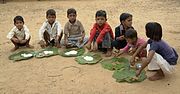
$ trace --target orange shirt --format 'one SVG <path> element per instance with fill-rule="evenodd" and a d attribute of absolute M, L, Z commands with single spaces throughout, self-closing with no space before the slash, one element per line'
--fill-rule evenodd
<path fill-rule="evenodd" d="M 109 32 L 112 39 L 114 39 L 113 31 L 112 30 L 109 24 L 106 22 L 103 26 L 99 27 L 99 26 L 96 22 L 90 32 L 90 35 L 89 42 L 92 42 L 96 34 L 96 32 L 99 32 L 99 34 L 96 40 L 96 41 L 98 44 L 102 42 L 104 37 L 107 32 Z"/>

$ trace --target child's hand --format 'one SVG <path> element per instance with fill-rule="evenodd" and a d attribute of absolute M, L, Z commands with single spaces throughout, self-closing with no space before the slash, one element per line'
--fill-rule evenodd
<path fill-rule="evenodd" d="M 115 53 L 115 56 L 113 57 L 118 57 L 119 55 L 119 53 Z"/>
<path fill-rule="evenodd" d="M 64 41 L 64 45 L 67 46 L 68 46 L 68 40 L 65 39 Z"/>
<path fill-rule="evenodd" d="M 43 40 L 42 39 L 39 43 L 42 48 L 45 48 L 46 46 Z"/>
<path fill-rule="evenodd" d="M 141 70 L 139 68 L 136 72 L 136 77 L 137 77 L 141 74 Z"/>
<path fill-rule="evenodd" d="M 120 36 L 116 39 L 120 40 L 123 40 L 124 39 L 124 35 Z"/>
<path fill-rule="evenodd" d="M 135 64 L 135 58 L 133 56 L 130 60 L 130 63 L 133 67 Z"/>
<path fill-rule="evenodd" d="M 79 43 L 82 44 L 84 39 L 83 37 L 79 39 Z"/>
<path fill-rule="evenodd" d="M 23 44 L 27 42 L 26 38 L 25 40 L 21 40 L 20 43 L 21 44 Z"/>
<path fill-rule="evenodd" d="M 93 51 L 96 51 L 98 49 L 98 45 L 95 41 L 95 43 L 93 47 Z"/>
<path fill-rule="evenodd" d="M 55 45 L 57 48 L 61 48 L 61 46 L 58 40 L 55 40 Z"/>
<path fill-rule="evenodd" d="M 60 44 L 56 44 L 56 45 L 57 48 L 61 48 L 61 45 Z"/>
<path fill-rule="evenodd" d="M 91 49 L 91 44 L 88 42 L 85 47 L 89 50 Z"/>
<path fill-rule="evenodd" d="M 17 43 L 20 43 L 19 39 L 13 37 L 11 40 Z"/>

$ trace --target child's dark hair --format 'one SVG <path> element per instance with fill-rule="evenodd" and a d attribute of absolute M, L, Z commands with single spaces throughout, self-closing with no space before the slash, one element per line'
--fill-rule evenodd
<path fill-rule="evenodd" d="M 67 15 L 72 14 L 70 13 L 76 14 L 76 10 L 73 8 L 69 8 L 67 11 Z"/>
<path fill-rule="evenodd" d="M 98 10 L 95 15 L 95 17 L 97 17 L 101 16 L 106 18 L 107 16 L 106 15 L 106 11 L 102 10 Z"/>
<path fill-rule="evenodd" d="M 48 11 L 47 9 L 46 16 L 46 18 L 49 14 L 50 15 L 56 16 L 56 11 L 53 9 L 49 9 Z"/>
<path fill-rule="evenodd" d="M 132 14 L 128 13 L 123 13 L 121 14 L 119 20 L 120 18 L 120 22 L 121 22 L 125 20 L 130 17 L 133 17 Z"/>
<path fill-rule="evenodd" d="M 162 28 L 160 24 L 156 22 L 150 22 L 148 23 L 147 23 L 145 27 L 146 31 L 146 36 L 151 39 L 155 41 L 157 41 L 161 40 L 162 36 Z"/>
<path fill-rule="evenodd" d="M 129 28 L 125 33 L 125 38 L 129 38 L 132 39 L 137 38 L 137 34 L 136 30 L 135 30 L 131 28 Z"/>
<path fill-rule="evenodd" d="M 22 16 L 16 16 L 14 19 L 14 24 L 15 24 L 17 20 L 22 21 L 24 24 L 24 20 Z"/>

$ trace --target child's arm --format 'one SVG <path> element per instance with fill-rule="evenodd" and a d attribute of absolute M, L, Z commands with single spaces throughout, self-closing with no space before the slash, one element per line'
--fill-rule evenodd
<path fill-rule="evenodd" d="M 90 32 L 90 35 L 89 39 L 88 44 L 91 44 L 96 34 L 96 24 L 94 24 L 94 25 Z"/>
<path fill-rule="evenodd" d="M 152 50 L 150 51 L 149 52 L 147 58 L 144 60 L 143 61 L 142 65 L 140 69 L 136 71 L 136 76 L 139 76 L 142 70 L 149 64 L 153 57 L 155 53 L 156 52 Z"/>
<path fill-rule="evenodd" d="M 91 44 L 93 40 L 96 33 L 96 24 L 94 24 L 94 25 L 90 32 L 90 36 L 87 44 L 86 43 L 86 47 L 89 51 L 91 48 Z"/>
<path fill-rule="evenodd" d="M 39 37 L 40 41 L 44 41 L 44 39 L 43 35 L 46 29 L 45 28 L 47 24 L 46 25 L 45 21 L 39 30 Z"/>
<path fill-rule="evenodd" d="M 66 34 L 64 34 L 64 45 L 67 46 L 68 40 L 68 35 Z"/>
<path fill-rule="evenodd" d="M 15 27 L 8 33 L 7 38 L 10 39 L 10 40 L 15 42 L 17 43 L 21 42 L 16 38 L 14 37 L 15 33 L 14 31 Z"/>
<path fill-rule="evenodd" d="M 121 51 L 120 49 L 120 53 L 117 54 L 116 57 L 122 55 L 124 53 L 128 52 L 129 48 L 130 48 L 128 43 Z"/>
<path fill-rule="evenodd" d="M 30 33 L 28 28 L 26 28 L 28 27 L 24 25 L 23 28 L 24 26 L 25 35 L 25 39 L 21 40 L 20 41 L 21 44 L 23 44 L 27 42 L 30 37 Z"/>
<path fill-rule="evenodd" d="M 61 47 L 59 41 L 60 37 L 62 37 L 61 34 L 62 30 L 61 29 L 61 25 L 58 21 L 57 26 L 57 35 L 55 41 L 57 47 L 60 48 Z"/>
<path fill-rule="evenodd" d="M 134 65 L 135 58 L 140 51 L 144 49 L 147 45 L 147 43 L 146 41 L 143 45 L 139 46 L 135 52 L 132 56 L 130 60 L 131 65 Z"/>
<path fill-rule="evenodd" d="M 85 35 L 85 32 L 83 30 L 82 35 L 82 36 L 80 40 L 80 43 L 83 43 Z"/>
<path fill-rule="evenodd" d="M 121 51 L 114 56 L 117 57 L 125 53 L 125 51 L 123 50 L 119 50 Z"/>
<path fill-rule="evenodd" d="M 68 42 L 68 36 L 69 32 L 68 27 L 68 23 L 66 23 L 64 27 L 64 45 L 67 46 Z"/>
<path fill-rule="evenodd" d="M 85 35 L 85 31 L 83 26 L 81 22 L 79 20 L 80 27 L 79 25 L 80 29 L 81 33 L 82 31 L 82 36 L 80 42 L 81 44 L 83 42 Z"/>

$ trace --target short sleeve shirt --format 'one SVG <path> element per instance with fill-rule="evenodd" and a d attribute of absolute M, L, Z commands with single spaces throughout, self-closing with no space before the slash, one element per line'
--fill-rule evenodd
<path fill-rule="evenodd" d="M 168 62 L 170 63 L 168 64 L 172 64 L 172 65 L 177 62 L 178 56 L 175 50 L 171 47 L 164 41 L 162 40 L 158 41 L 154 41 L 150 39 L 148 40 L 148 44 L 150 44 L 150 48 L 149 51 L 153 50 L 154 51 L 159 54 Z"/>
<path fill-rule="evenodd" d="M 68 35 L 68 37 L 81 37 L 83 32 L 85 31 L 83 26 L 79 20 L 76 20 L 74 24 L 73 22 L 73 24 L 68 21 L 65 25 L 64 28 L 64 34 Z"/>
<path fill-rule="evenodd" d="M 15 36 L 16 37 L 20 40 L 27 39 L 27 41 L 30 37 L 30 33 L 29 30 L 26 25 L 23 25 L 23 27 L 20 31 L 16 26 L 13 27 L 9 33 L 8 32 L 7 38 L 10 39 Z"/>

